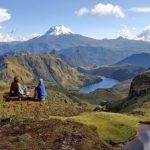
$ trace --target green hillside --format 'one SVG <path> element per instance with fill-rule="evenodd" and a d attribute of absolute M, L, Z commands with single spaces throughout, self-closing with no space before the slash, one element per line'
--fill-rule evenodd
<path fill-rule="evenodd" d="M 129 65 L 129 64 L 127 65 L 115 65 L 109 66 L 111 65 L 106 66 L 102 66 L 88 67 L 80 67 L 79 66 L 78 71 L 85 74 L 95 75 L 99 75 L 104 76 L 110 78 L 117 79 L 115 80 L 123 81 L 128 80 L 133 78 L 146 69 L 143 68 L 138 66 L 133 65 Z"/>
<path fill-rule="evenodd" d="M 0 80 L 3 84 L 3 82 L 10 83 L 13 79 L 13 77 L 17 75 L 21 80 L 24 83 L 30 83 L 39 80 L 39 78 L 43 78 L 45 82 L 47 82 L 50 84 L 62 86 L 67 89 L 76 89 L 82 86 L 93 82 L 99 80 L 98 77 L 88 75 L 84 75 L 80 73 L 75 69 L 69 66 L 63 61 L 59 58 L 53 55 L 43 54 L 37 54 L 19 53 L 21 54 L 16 54 L 4 56 L 1 56 L 0 61 Z"/>
<path fill-rule="evenodd" d="M 120 93 L 116 90 L 112 88 L 109 89 L 99 89 L 87 94 L 86 94 L 75 92 L 70 93 L 73 97 L 77 99 L 78 101 L 83 100 L 92 104 L 96 104 L 95 105 L 105 102 L 112 102 L 120 100 L 126 97 L 121 93 Z"/>

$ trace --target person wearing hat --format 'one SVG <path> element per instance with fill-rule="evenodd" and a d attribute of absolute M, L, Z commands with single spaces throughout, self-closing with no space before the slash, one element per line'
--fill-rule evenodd
<path fill-rule="evenodd" d="M 40 79 L 38 84 L 36 88 L 35 87 L 34 99 L 38 99 L 36 100 L 41 101 L 45 99 L 46 97 L 46 91 L 45 86 L 43 80 L 44 79 Z"/>

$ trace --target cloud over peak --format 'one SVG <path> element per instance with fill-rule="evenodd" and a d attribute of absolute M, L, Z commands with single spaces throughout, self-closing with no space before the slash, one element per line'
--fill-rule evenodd
<path fill-rule="evenodd" d="M 10 19 L 11 18 L 11 14 L 9 14 L 7 9 L 1 8 L 0 9 L 0 23 L 4 22 Z"/>
<path fill-rule="evenodd" d="M 131 33 L 129 28 L 125 26 L 119 31 L 118 30 L 117 36 L 120 37 L 120 36 L 124 38 L 129 38 L 130 34 Z"/>
<path fill-rule="evenodd" d="M 111 15 L 115 15 L 117 17 L 124 18 L 125 16 L 125 15 L 122 9 L 119 5 L 114 5 L 109 3 L 105 4 L 100 3 L 96 4 L 93 8 L 89 9 L 84 7 L 75 12 L 76 15 L 78 16 L 82 16 L 86 14 L 89 14 L 94 16 L 98 16 Z"/>
<path fill-rule="evenodd" d="M 137 36 L 137 37 L 139 40 L 150 41 L 150 25 L 146 26 L 145 25 L 144 31 Z"/>

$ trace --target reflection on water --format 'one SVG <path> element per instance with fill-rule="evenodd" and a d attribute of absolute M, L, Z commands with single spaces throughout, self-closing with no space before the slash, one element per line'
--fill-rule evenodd
<path fill-rule="evenodd" d="M 127 144 L 123 150 L 150 150 L 150 125 L 139 124 L 137 128 L 138 131 L 137 136 L 137 137 L 128 143 Z"/>
<path fill-rule="evenodd" d="M 102 81 L 101 81 L 97 83 L 92 84 L 88 86 L 86 86 L 80 89 L 80 92 L 83 93 L 89 93 L 95 91 L 96 89 L 109 88 L 110 88 L 120 82 L 114 79 L 103 77 L 102 76 Z"/>

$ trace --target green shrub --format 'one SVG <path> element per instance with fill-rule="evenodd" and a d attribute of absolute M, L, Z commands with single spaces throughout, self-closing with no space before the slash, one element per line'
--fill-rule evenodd
<path fill-rule="evenodd" d="M 19 137 L 19 139 L 20 141 L 27 142 L 31 141 L 32 138 L 30 134 L 26 133 L 22 135 Z"/>
<path fill-rule="evenodd" d="M 6 128 L 10 128 L 12 126 L 9 124 L 7 124 L 2 127 Z"/>

